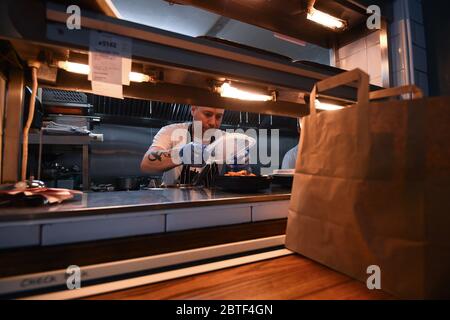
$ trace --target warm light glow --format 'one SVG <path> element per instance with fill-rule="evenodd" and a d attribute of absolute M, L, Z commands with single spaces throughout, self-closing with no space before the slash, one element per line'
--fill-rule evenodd
<path fill-rule="evenodd" d="M 323 103 L 316 99 L 316 109 L 323 110 L 331 111 L 334 110 L 339 110 L 345 108 L 342 106 L 326 103 Z"/>
<path fill-rule="evenodd" d="M 90 69 L 89 65 L 85 64 L 77 63 L 66 61 L 59 61 L 58 63 L 58 67 L 67 71 L 70 72 L 81 74 L 88 75 L 90 71 Z M 129 75 L 129 80 L 133 82 L 148 82 L 152 79 L 148 75 L 136 72 L 130 72 Z"/>
<path fill-rule="evenodd" d="M 133 82 L 149 82 L 151 77 L 145 74 L 134 72 L 130 72 L 129 76 L 129 80 Z"/>
<path fill-rule="evenodd" d="M 67 61 L 59 61 L 58 63 L 58 67 L 65 70 L 69 72 L 77 73 L 81 74 L 85 74 L 85 75 L 89 74 L 90 69 L 88 65 L 84 64 L 71 62 Z"/>
<path fill-rule="evenodd" d="M 269 95 L 258 94 L 246 91 L 233 87 L 230 83 L 226 82 L 219 87 L 215 90 L 220 93 L 221 97 L 232 98 L 243 100 L 254 101 L 268 101 L 273 100 L 273 96 Z"/>
<path fill-rule="evenodd" d="M 308 13 L 307 15 L 307 19 L 308 19 L 332 29 L 341 29 L 345 27 L 345 23 L 341 20 L 337 18 L 316 9 L 312 8 Z"/>

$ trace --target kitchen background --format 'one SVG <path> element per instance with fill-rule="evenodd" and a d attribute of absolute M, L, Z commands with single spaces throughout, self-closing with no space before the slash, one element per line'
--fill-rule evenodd
<path fill-rule="evenodd" d="M 81 118 L 92 119 L 86 121 L 92 133 L 103 135 L 103 141 L 89 143 L 89 177 L 94 188 L 99 185 L 110 184 L 114 185 L 118 177 L 129 177 L 142 179 L 144 184 L 151 178 L 158 182 L 159 176 L 144 175 L 140 170 L 140 164 L 142 157 L 150 146 L 155 135 L 161 127 L 173 123 L 191 121 L 190 106 L 186 105 L 133 99 L 126 98 L 122 100 L 108 97 L 79 93 L 71 93 L 72 100 L 86 101 L 87 115 L 82 117 L 66 116 L 57 116 L 53 119 L 59 122 L 66 120 L 73 124 Z M 267 144 L 269 146 L 268 155 L 271 155 L 270 129 L 278 129 L 280 139 L 279 158 L 279 166 L 285 153 L 297 144 L 299 138 L 296 119 L 283 117 L 232 111 L 226 110 L 222 124 L 222 129 L 268 129 Z M 42 177 L 49 185 L 78 187 L 81 183 L 82 154 L 80 146 L 62 145 L 43 145 L 43 163 Z M 50 95 L 61 94 L 59 90 L 43 89 L 43 106 L 44 113 L 47 108 L 46 96 Z M 32 150 L 32 155 L 36 160 L 34 164 L 38 163 L 37 158 L 40 149 L 36 144 Z M 260 167 L 265 165 L 260 163 L 251 167 L 254 173 L 260 173 Z M 36 176 L 37 167 L 34 168 Z M 84 119 L 80 123 L 84 125 Z"/>
<path fill-rule="evenodd" d="M 428 5 L 424 11 L 420 0 L 364 1 L 368 4 L 379 4 L 387 21 L 387 32 L 377 31 L 356 41 L 340 46 L 334 51 L 304 42 L 280 37 L 267 30 L 192 7 L 172 4 L 162 0 L 144 1 L 111 0 L 123 19 L 195 37 L 204 36 L 220 38 L 276 53 L 294 60 L 309 61 L 348 70 L 358 67 L 370 74 L 372 84 L 388 87 L 415 83 L 428 95 L 449 95 L 449 62 L 444 58 L 449 51 L 449 41 L 443 41 L 447 36 L 437 37 L 438 32 L 432 32 L 437 28 L 448 29 L 449 22 L 443 11 Z M 117 177 L 144 177 L 139 168 L 141 159 L 151 143 L 154 136 L 162 126 L 172 123 L 190 121 L 190 106 L 153 101 L 130 99 L 123 100 L 93 95 L 78 94 L 85 103 L 91 105 L 89 115 L 97 120 L 91 122 L 91 132 L 103 135 L 103 142 L 93 143 L 89 146 L 89 174 L 92 185 L 113 184 Z M 79 146 L 57 145 L 44 145 L 43 150 L 43 173 L 58 186 L 77 187 L 81 184 L 82 153 Z M 226 111 L 223 122 L 223 128 L 263 128 L 280 130 L 280 145 L 279 154 L 280 164 L 285 153 L 298 143 L 296 119 L 231 111 Z M 54 173 L 58 171 L 67 173 L 56 179 Z M 34 158 L 38 153 L 38 146 L 33 146 Z M 251 168 L 259 174 L 260 164 Z M 40 99 L 45 98 L 45 91 L 40 91 Z M 427 37 L 427 30 L 434 36 Z"/>

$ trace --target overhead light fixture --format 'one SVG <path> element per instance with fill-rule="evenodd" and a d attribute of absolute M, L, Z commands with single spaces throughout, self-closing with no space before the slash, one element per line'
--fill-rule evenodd
<path fill-rule="evenodd" d="M 58 61 L 58 67 L 67 71 L 70 72 L 81 74 L 88 75 L 90 71 L 90 69 L 89 65 L 67 61 Z M 129 75 L 129 80 L 133 82 L 150 82 L 152 78 L 148 75 L 142 73 L 134 72 L 130 72 Z"/>
<path fill-rule="evenodd" d="M 316 109 L 330 111 L 343 109 L 344 108 L 343 106 L 327 103 L 320 102 L 317 98 L 316 101 Z"/>
<path fill-rule="evenodd" d="M 129 80 L 133 82 L 148 82 L 151 80 L 150 76 L 142 73 L 134 72 L 130 72 L 129 75 Z"/>
<path fill-rule="evenodd" d="M 273 94 L 271 95 L 261 94 L 252 92 L 245 90 L 240 89 L 233 86 L 229 82 L 225 82 L 220 86 L 215 87 L 215 91 L 219 93 L 222 97 L 231 98 L 250 101 L 271 101 L 275 100 Z"/>
<path fill-rule="evenodd" d="M 89 66 L 89 65 L 78 63 L 66 61 L 58 61 L 58 67 L 67 71 L 70 72 L 81 74 L 85 74 L 85 75 L 89 74 L 90 69 Z"/>
<path fill-rule="evenodd" d="M 335 17 L 316 9 L 312 8 L 308 11 L 307 15 L 307 19 L 313 21 L 329 28 L 337 30 L 338 29 L 342 29 L 346 27 L 346 22 L 340 19 Z"/>

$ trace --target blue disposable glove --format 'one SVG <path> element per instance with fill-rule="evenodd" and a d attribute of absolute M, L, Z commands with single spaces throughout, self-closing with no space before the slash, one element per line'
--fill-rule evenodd
<path fill-rule="evenodd" d="M 249 172 L 251 171 L 249 161 L 249 151 L 247 148 L 246 150 L 235 156 L 234 157 L 232 162 L 228 165 L 229 171 L 238 172 L 236 171 L 246 170 Z"/>
<path fill-rule="evenodd" d="M 206 161 L 207 160 L 205 154 L 204 156 L 204 151 L 206 147 L 206 145 L 201 144 L 193 142 L 189 142 L 191 143 L 186 144 L 181 148 L 179 153 L 181 161 L 184 165 L 189 165 L 195 167 L 201 167 L 205 165 Z"/>

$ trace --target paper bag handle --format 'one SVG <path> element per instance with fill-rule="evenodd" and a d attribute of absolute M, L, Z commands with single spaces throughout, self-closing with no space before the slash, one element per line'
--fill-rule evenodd
<path fill-rule="evenodd" d="M 315 103 L 316 93 L 334 88 L 355 82 L 357 82 L 357 104 L 354 111 L 356 116 L 349 117 L 348 128 L 348 132 L 352 132 L 354 134 L 354 138 L 353 142 L 355 146 L 355 151 L 361 154 L 368 154 L 370 151 L 371 141 L 369 117 L 369 75 L 360 69 L 354 69 L 326 79 L 315 84 L 310 96 L 310 116 L 305 119 L 306 132 L 312 136 L 316 137 L 321 130 L 318 128 L 317 113 Z"/>
<path fill-rule="evenodd" d="M 405 94 L 411 93 L 412 95 L 412 99 L 418 99 L 423 98 L 423 93 L 421 89 L 414 85 L 405 85 L 407 86 L 403 86 L 392 88 L 384 89 L 372 92 L 370 92 L 369 99 L 372 100 L 382 99 L 385 98 L 399 96 Z"/>
<path fill-rule="evenodd" d="M 358 68 L 353 70 L 341 73 L 335 76 L 328 78 L 316 83 L 310 95 L 310 114 L 314 116 L 317 113 L 315 103 L 317 93 L 320 92 L 325 91 L 354 82 L 357 82 L 357 101 L 359 106 L 363 107 L 368 105 L 369 97 L 369 75 L 360 69 Z"/>

